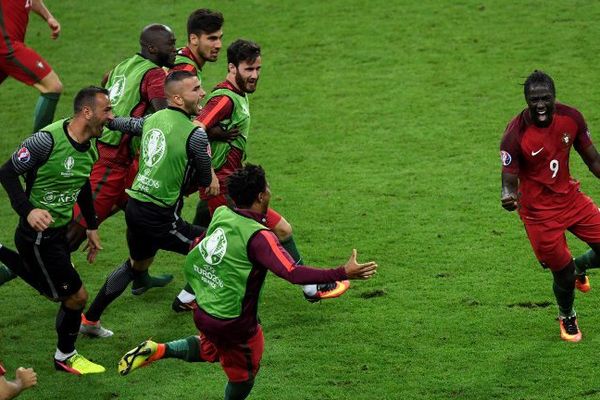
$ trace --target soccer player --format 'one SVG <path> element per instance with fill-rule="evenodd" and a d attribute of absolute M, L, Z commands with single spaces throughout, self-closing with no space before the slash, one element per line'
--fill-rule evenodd
<path fill-rule="evenodd" d="M 0 362 L 0 400 L 6 400 L 15 398 L 23 391 L 37 384 L 37 375 L 33 369 L 20 367 L 15 372 L 16 378 L 12 381 L 8 381 L 4 376 L 6 371 Z"/>
<path fill-rule="evenodd" d="M 100 136 L 105 125 L 113 116 L 107 89 L 90 86 L 79 91 L 74 100 L 74 116 L 69 119 L 61 119 L 49 125 L 25 140 L 20 147 L 0 169 L 0 182 L 7 192 L 12 206 L 20 217 L 15 236 L 15 243 L 18 253 L 0 245 L 0 260 L 30 285 L 51 300 L 61 304 L 56 318 L 58 341 L 54 359 L 55 369 L 79 375 L 104 372 L 105 368 L 88 360 L 74 350 L 82 314 L 88 295 L 79 275 L 71 262 L 70 253 L 65 237 L 68 224 L 71 220 L 74 202 L 78 202 L 87 223 L 88 251 L 88 261 L 92 263 L 101 248 L 89 179 L 92 166 L 97 158 L 95 138 Z M 25 174 L 26 190 L 22 186 L 18 178 Z"/>
<path fill-rule="evenodd" d="M 0 83 L 10 76 L 19 81 L 36 88 L 40 93 L 34 112 L 33 132 L 36 132 L 52 122 L 57 104 L 63 89 L 63 86 L 57 74 L 47 62 L 31 48 L 27 47 L 24 43 L 30 11 L 33 11 L 46 21 L 51 31 L 51 39 L 57 39 L 61 30 L 61 26 L 44 4 L 43 0 L 0 0 L 0 29 L 2 33 L 2 40 L 0 40 Z"/>
<path fill-rule="evenodd" d="M 209 196 L 201 191 L 201 198 L 208 201 L 208 206 L 211 214 L 221 205 L 234 205 L 227 193 L 226 183 L 228 178 L 236 169 L 241 168 L 246 156 L 246 148 L 250 127 L 250 112 L 248 95 L 256 90 L 262 63 L 260 46 L 255 43 L 247 40 L 238 39 L 227 48 L 228 72 L 225 81 L 217 85 L 209 96 L 206 104 L 194 122 L 209 132 L 214 126 L 223 126 L 226 132 L 236 128 L 240 133 L 231 140 L 211 140 L 212 156 L 212 164 L 220 183 L 220 193 L 216 196 Z M 291 225 L 278 213 L 270 208 L 267 213 L 265 223 L 277 236 L 286 250 L 291 254 L 298 264 L 302 266 L 302 259 L 294 241 Z M 348 281 L 332 282 L 318 285 L 312 284 L 304 286 L 304 295 L 310 300 L 338 297 L 348 289 Z M 177 312 L 193 309 L 194 294 L 188 284 L 173 301 L 172 308 Z"/>
<path fill-rule="evenodd" d="M 166 77 L 165 92 L 168 96 L 169 108 L 158 111 L 145 119 L 115 118 L 114 124 L 124 121 L 122 130 L 135 131 L 143 128 L 139 170 L 131 188 L 126 191 L 130 197 L 126 205 L 127 240 L 130 256 L 125 262 L 111 273 L 85 315 L 85 321 L 90 321 L 93 325 L 100 326 L 100 317 L 108 305 L 117 298 L 136 277 L 146 273 L 159 249 L 187 254 L 193 239 L 201 234 L 205 229 L 185 222 L 179 215 L 182 205 L 182 196 L 189 191 L 188 187 L 207 186 L 211 181 L 210 147 L 205 132 L 191 122 L 191 116 L 197 112 L 204 92 L 196 75 L 186 71 L 173 71 Z M 81 332 L 86 333 L 88 325 L 82 322 Z"/>
<path fill-rule="evenodd" d="M 123 376 L 142 366 L 163 358 L 177 358 L 190 362 L 220 362 L 229 380 L 225 389 L 225 399 L 245 399 L 252 389 L 262 356 L 264 345 L 263 332 L 257 316 L 258 300 L 268 270 L 294 284 L 322 282 L 350 279 L 368 279 L 376 273 L 377 266 L 376 262 L 357 263 L 355 249 L 348 261 L 341 267 L 329 269 L 319 269 L 298 265 L 282 246 L 276 236 L 263 223 L 267 215 L 271 192 L 262 167 L 248 164 L 228 177 L 228 192 L 237 206 L 234 210 L 224 205 L 216 209 L 210 225 L 198 245 L 193 248 L 186 258 L 184 272 L 197 294 L 198 307 L 194 310 L 194 319 L 200 335 L 167 343 L 157 343 L 147 340 L 123 356 L 119 363 L 119 371 Z"/>
<path fill-rule="evenodd" d="M 172 67 L 176 56 L 175 38 L 171 28 L 161 24 L 152 24 L 144 27 L 140 35 L 140 52 L 119 63 L 105 78 L 104 86 L 108 88 L 115 115 L 122 116 L 141 117 L 167 107 L 167 101 L 164 91 L 165 73 L 162 67 Z M 94 202 L 99 224 L 119 210 L 124 210 L 128 197 L 125 190 L 130 187 L 137 170 L 136 154 L 138 149 L 139 138 L 113 130 L 106 129 L 98 142 L 99 161 L 94 165 L 90 179 L 94 198 Z M 140 295 L 150 288 L 165 286 L 174 278 L 170 274 L 151 277 L 146 273 L 137 278 L 132 286 L 132 294 Z M 72 251 L 77 249 L 85 238 L 85 223 L 79 208 L 76 204 L 74 212 L 74 219 L 69 228 L 68 237 Z"/>
<path fill-rule="evenodd" d="M 176 58 L 172 69 L 177 70 L 185 70 L 196 74 L 202 85 L 202 78 L 201 74 L 203 66 L 207 62 L 216 62 L 222 46 L 223 33 L 222 28 L 224 22 L 223 15 L 219 12 L 206 9 L 198 9 L 191 13 L 187 22 L 187 27 L 188 41 L 186 47 L 178 49 Z"/>
<path fill-rule="evenodd" d="M 559 311 L 560 336 L 564 341 L 577 342 L 582 338 L 574 308 L 574 291 L 576 287 L 584 293 L 591 288 L 584 269 L 576 276 L 576 265 L 567 246 L 565 231 L 569 231 L 589 245 L 597 254 L 600 250 L 600 212 L 592 200 L 580 191 L 580 184 L 571 177 L 569 170 L 569 156 L 571 147 L 575 148 L 592 173 L 600 179 L 600 156 L 592 143 L 586 123 L 581 113 L 572 107 L 556 102 L 555 97 L 555 86 L 551 77 L 544 72 L 535 70 L 524 82 L 524 93 L 527 107 L 508 124 L 501 142 L 502 178 L 501 205 L 508 211 L 518 210 L 534 252 L 541 265 L 551 270 L 553 277 L 553 289 Z"/>
<path fill-rule="evenodd" d="M 216 62 L 222 46 L 223 31 L 222 30 L 224 19 L 221 13 L 207 9 L 198 9 L 191 13 L 188 18 L 187 25 L 188 41 L 186 47 L 179 49 L 175 62 L 175 66 L 171 70 L 185 70 L 196 74 L 202 85 L 202 69 L 206 62 Z M 232 129 L 228 131 L 224 130 L 219 125 L 210 128 L 206 132 L 210 141 L 218 140 L 230 142 L 239 134 L 238 129 Z M 197 205 L 197 209 L 193 224 L 198 225 L 207 226 L 210 221 L 210 215 L 206 201 L 200 200 Z"/>

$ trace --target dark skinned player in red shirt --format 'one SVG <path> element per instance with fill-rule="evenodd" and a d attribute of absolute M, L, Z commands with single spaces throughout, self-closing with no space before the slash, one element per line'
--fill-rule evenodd
<path fill-rule="evenodd" d="M 590 290 L 589 280 L 585 273 L 585 269 L 599 266 L 595 254 L 600 251 L 600 211 L 591 199 L 580 191 L 580 185 L 569 173 L 569 151 L 573 146 L 593 174 L 600 178 L 600 155 L 592 143 L 586 123 L 580 112 L 573 108 L 555 101 L 555 87 L 552 78 L 544 72 L 535 70 L 524 83 L 524 91 L 527 107 L 508 124 L 501 143 L 502 175 L 502 188 L 501 201 L 503 208 L 509 211 L 518 210 L 536 257 L 544 268 L 549 268 L 553 275 L 553 289 L 559 309 L 560 339 L 571 342 L 579 342 L 582 337 L 573 305 L 576 286 L 582 293 Z M 565 235 L 566 229 L 588 244 L 593 249 L 574 261 L 568 248 Z"/>
<path fill-rule="evenodd" d="M 51 31 L 51 39 L 57 39 L 61 30 L 61 26 L 44 4 L 43 0 L 0 0 L 0 83 L 10 76 L 19 81 L 36 88 L 40 93 L 34 112 L 34 120 L 33 133 L 53 122 L 54 113 L 61 94 L 63 90 L 63 86 L 57 74 L 47 62 L 38 53 L 24 44 L 30 11 L 34 12 L 46 21 Z"/>

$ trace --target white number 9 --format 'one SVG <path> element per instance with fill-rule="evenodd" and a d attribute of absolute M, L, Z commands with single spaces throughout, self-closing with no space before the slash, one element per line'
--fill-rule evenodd
<path fill-rule="evenodd" d="M 559 161 L 555 159 L 554 159 L 550 161 L 549 167 L 552 172 L 553 172 L 552 177 L 553 178 L 555 178 L 558 173 L 559 169 Z"/>

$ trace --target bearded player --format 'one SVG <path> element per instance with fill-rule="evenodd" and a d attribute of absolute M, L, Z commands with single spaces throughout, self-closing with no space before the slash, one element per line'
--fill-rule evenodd
<path fill-rule="evenodd" d="M 227 48 L 228 72 L 225 81 L 219 84 L 208 96 L 208 102 L 194 121 L 206 131 L 220 125 L 226 132 L 235 129 L 239 131 L 231 141 L 223 141 L 211 140 L 212 164 L 220 184 L 219 195 L 207 195 L 206 191 L 200 190 L 201 199 L 207 201 L 211 215 L 217 207 L 224 205 L 236 206 L 227 193 L 227 180 L 232 173 L 242 167 L 246 156 L 246 149 L 251 120 L 248 94 L 254 93 L 259 80 L 262 62 L 260 46 L 252 41 L 238 39 Z M 302 265 L 302 259 L 294 240 L 291 225 L 273 209 L 269 208 L 263 223 L 276 234 L 282 245 L 294 259 L 298 265 Z M 303 286 L 305 297 L 310 301 L 339 297 L 349 288 L 349 282 L 346 280 L 321 284 L 311 284 Z M 194 307 L 194 299 L 193 288 L 188 284 L 173 301 L 172 307 L 175 312 L 190 310 Z"/>

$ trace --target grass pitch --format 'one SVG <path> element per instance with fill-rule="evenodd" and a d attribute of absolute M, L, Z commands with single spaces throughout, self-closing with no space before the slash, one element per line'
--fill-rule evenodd
<path fill-rule="evenodd" d="M 273 206 L 293 224 L 297 241 L 308 265 L 339 266 L 356 246 L 360 260 L 376 259 L 381 267 L 378 276 L 369 282 L 356 282 L 343 299 L 307 305 L 298 289 L 270 275 L 266 283 L 260 310 L 266 341 L 264 358 L 251 399 L 518 399 L 599 398 L 595 351 L 600 342 L 597 290 L 575 300 L 584 340 L 576 345 L 560 342 L 550 276 L 538 266 L 517 216 L 501 210 L 498 144 L 507 121 L 524 107 L 521 83 L 534 68 L 545 69 L 555 79 L 558 99 L 582 110 L 593 134 L 600 129 L 599 92 L 595 90 L 599 5 L 589 2 L 381 1 L 209 1 L 83 2 L 46 0 L 64 28 L 60 40 L 50 42 L 47 26 L 32 14 L 27 41 L 50 62 L 66 86 L 56 117 L 69 116 L 74 93 L 85 85 L 98 83 L 106 70 L 138 50 L 138 32 L 149 22 L 163 22 L 173 27 L 180 45 L 185 45 L 185 21 L 190 11 L 202 5 L 225 13 L 225 44 L 238 37 L 251 38 L 263 46 L 263 71 L 257 92 L 251 97 L 253 122 L 248 159 L 265 167 L 274 193 Z M 38 387 L 21 395 L 23 399 L 221 399 L 226 378 L 218 365 L 189 364 L 168 359 L 123 378 L 116 374 L 118 357 L 148 336 L 162 342 L 195 333 L 190 315 L 173 315 L 169 304 L 183 284 L 182 256 L 161 253 L 152 268 L 153 272 L 173 272 L 177 280 L 169 286 L 134 298 L 128 291 L 106 311 L 102 322 L 116 333 L 108 340 L 78 340 L 78 351 L 110 369 L 106 374 L 81 378 L 53 372 L 51 360 L 55 346 L 54 319 L 57 307 L 17 280 L 0 288 L 0 357 L 10 371 L 21 365 L 34 366 L 40 375 Z M 3 161 L 29 132 L 37 92 L 9 79 L 0 86 L 0 157 Z M 105 249 L 95 265 L 87 265 L 82 254 L 73 257 L 92 298 L 110 271 L 126 257 L 123 217 L 119 214 L 100 228 Z M 11 246 L 16 219 L 4 191 L 0 195 L 0 242 Z M 582 189 L 598 201 L 598 184 L 574 154 L 571 173 L 582 181 Z M 205 87 L 210 88 L 226 75 L 225 48 L 218 63 L 205 66 Z M 191 219 L 196 199 L 190 197 L 184 215 Z M 572 240 L 574 255 L 586 247 Z"/>

